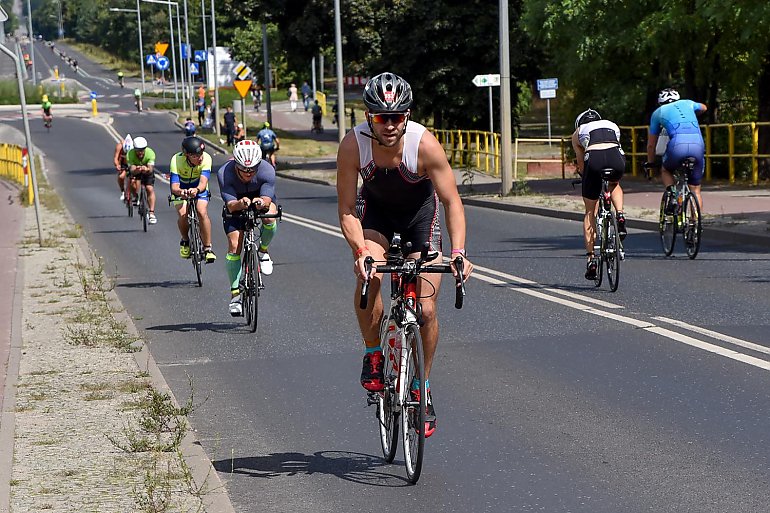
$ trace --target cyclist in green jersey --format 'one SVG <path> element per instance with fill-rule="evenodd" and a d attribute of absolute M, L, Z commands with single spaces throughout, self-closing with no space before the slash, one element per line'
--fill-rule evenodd
<path fill-rule="evenodd" d="M 148 145 L 147 140 L 143 137 L 136 137 L 134 140 L 134 148 L 127 153 L 126 158 L 133 181 L 135 193 L 137 198 L 139 193 L 139 182 L 144 185 L 147 191 L 147 197 L 149 209 L 148 221 L 151 225 L 157 223 L 155 212 L 155 203 L 156 199 L 154 189 L 155 175 L 154 177 L 155 153 Z"/>
<path fill-rule="evenodd" d="M 195 136 L 185 137 L 182 143 L 182 151 L 173 156 L 170 163 L 170 181 L 174 204 L 179 215 L 177 223 L 181 236 L 180 248 L 179 253 L 182 258 L 190 258 L 189 225 L 187 218 L 187 204 L 184 200 L 191 197 L 197 197 L 196 207 L 200 221 L 201 238 L 204 248 L 205 263 L 212 263 L 216 260 L 216 256 L 211 247 L 211 224 L 207 211 L 210 194 L 208 187 L 212 164 L 212 157 L 205 150 L 205 142 L 200 138 Z"/>
<path fill-rule="evenodd" d="M 43 101 L 41 105 L 43 113 L 43 118 L 45 123 L 50 124 L 52 120 L 52 115 L 51 110 L 52 104 L 49 100 L 48 95 L 43 95 L 41 100 Z"/>

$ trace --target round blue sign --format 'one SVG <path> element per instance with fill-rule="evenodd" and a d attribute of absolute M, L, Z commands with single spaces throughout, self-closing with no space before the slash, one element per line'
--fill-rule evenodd
<path fill-rule="evenodd" d="M 166 70 L 170 67 L 170 62 L 168 58 L 164 56 L 162 56 L 157 59 L 156 65 L 157 69 L 162 70 Z"/>
<path fill-rule="evenodd" d="M 90 98 L 92 99 L 96 99 L 97 97 L 97 93 L 95 91 L 91 91 L 90 94 Z"/>

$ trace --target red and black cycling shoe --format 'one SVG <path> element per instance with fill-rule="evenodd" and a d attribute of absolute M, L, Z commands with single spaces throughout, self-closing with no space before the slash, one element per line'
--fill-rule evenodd
<path fill-rule="evenodd" d="M 427 394 L 425 424 L 425 437 L 428 438 L 435 432 L 436 426 L 436 415 L 432 400 L 430 389 L 428 389 Z M 412 389 L 410 392 L 411 400 L 419 403 L 420 397 L 420 389 Z M 416 429 L 416 430 L 419 435 L 420 430 Z"/>
<path fill-rule="evenodd" d="M 384 383 L 383 372 L 384 360 L 383 353 L 379 350 L 372 353 L 367 352 L 364 356 L 361 377 L 361 384 L 367 391 L 374 392 L 381 392 L 384 388 Z"/>

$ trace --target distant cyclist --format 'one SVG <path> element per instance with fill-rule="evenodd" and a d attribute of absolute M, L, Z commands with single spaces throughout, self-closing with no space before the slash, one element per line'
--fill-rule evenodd
<path fill-rule="evenodd" d="M 210 178 L 212 165 L 212 157 L 205 151 L 205 142 L 200 138 L 195 136 L 185 137 L 182 143 L 182 151 L 173 156 L 170 163 L 170 182 L 174 205 L 179 215 L 177 222 L 181 237 L 179 254 L 184 259 L 190 258 L 189 225 L 187 218 L 187 203 L 183 200 L 190 197 L 197 197 L 196 206 L 200 221 L 201 238 L 204 248 L 205 263 L 212 263 L 216 260 L 216 256 L 211 247 L 211 223 L 207 211 L 210 195 L 208 184 Z"/>
<path fill-rule="evenodd" d="M 319 104 L 318 100 L 314 100 L 314 103 L 311 110 L 312 116 L 312 130 L 318 132 L 319 132 L 323 129 L 322 124 L 322 109 Z"/>
<path fill-rule="evenodd" d="M 591 280 L 596 278 L 598 262 L 593 252 L 594 242 L 596 235 L 596 214 L 598 201 L 602 187 L 601 170 L 607 168 L 612 168 L 613 172 L 609 180 L 609 186 L 611 197 L 617 213 L 619 235 L 623 240 L 627 233 L 625 217 L 623 213 L 623 192 L 619 182 L 625 172 L 625 156 L 620 145 L 620 129 L 614 122 L 603 120 L 598 112 L 590 108 L 578 115 L 575 121 L 575 130 L 572 136 L 572 145 L 576 155 L 578 171 L 582 174 L 582 193 L 585 209 L 583 228 L 584 240 L 587 259 L 585 278 Z"/>
<path fill-rule="evenodd" d="M 662 130 L 665 130 L 670 138 L 663 156 L 661 178 L 665 186 L 674 193 L 670 197 L 675 203 L 676 199 L 672 171 L 676 169 L 684 158 L 691 157 L 695 159 L 695 165 L 688 177 L 688 181 L 690 188 L 695 194 L 702 210 L 704 205 L 701 195 L 701 181 L 703 176 L 705 147 L 696 114 L 708 110 L 705 104 L 679 98 L 680 94 L 674 89 L 668 88 L 661 91 L 658 96 L 659 107 L 654 111 L 651 117 L 647 147 L 647 157 L 648 163 L 653 163 L 655 159 L 657 142 Z M 677 206 L 669 204 L 667 209 L 670 213 Z"/>
<path fill-rule="evenodd" d="M 121 191 L 120 200 L 125 201 L 125 189 L 124 191 L 126 173 L 128 169 L 127 154 L 133 147 L 133 141 L 130 134 L 127 134 L 126 138 L 116 144 L 113 161 L 117 174 L 117 179 L 119 187 Z"/>
<path fill-rule="evenodd" d="M 275 190 L 275 170 L 269 163 L 262 159 L 262 153 L 258 143 L 247 139 L 236 144 L 233 150 L 233 159 L 229 160 L 218 170 L 217 177 L 222 198 L 225 204 L 223 211 L 224 228 L 228 238 L 228 252 L 226 256 L 226 267 L 231 293 L 229 311 L 232 316 L 239 316 L 243 313 L 239 288 L 244 224 L 243 217 L 239 214 L 253 204 L 261 211 L 277 213 Z M 269 276 L 273 271 L 273 262 L 268 252 L 268 248 L 277 230 L 276 219 L 265 219 L 262 226 L 260 245 L 258 249 L 258 256 L 262 273 Z"/>
<path fill-rule="evenodd" d="M 124 75 L 122 71 L 118 71 L 117 75 L 118 77 L 118 81 L 121 88 L 124 88 Z"/>
<path fill-rule="evenodd" d="M 195 124 L 190 117 L 187 117 L 185 122 L 183 126 L 184 134 L 188 137 L 195 135 L 196 130 L 196 126 Z"/>
<path fill-rule="evenodd" d="M 147 140 L 143 137 L 136 137 L 133 142 L 134 147 L 127 154 L 127 161 L 131 175 L 134 180 L 134 185 L 136 196 L 138 199 L 139 187 L 139 183 L 143 184 L 147 191 L 147 197 L 149 209 L 148 221 L 151 225 L 157 223 L 157 219 L 155 213 L 155 197 L 154 186 L 155 178 L 154 174 L 155 162 L 155 152 L 148 145 Z"/>
<path fill-rule="evenodd" d="M 141 89 L 137 88 L 134 91 L 135 105 L 137 109 L 138 112 L 141 112 L 143 110 L 142 105 Z"/>
<path fill-rule="evenodd" d="M 268 159 L 274 168 L 276 167 L 275 151 L 279 150 L 280 141 L 274 131 L 271 130 L 269 122 L 264 122 L 260 131 L 258 132 L 257 137 L 263 158 Z"/>
<path fill-rule="evenodd" d="M 41 105 L 43 116 L 44 122 L 46 126 L 50 127 L 52 120 L 52 104 L 49 100 L 47 95 L 43 95 L 41 99 Z"/>

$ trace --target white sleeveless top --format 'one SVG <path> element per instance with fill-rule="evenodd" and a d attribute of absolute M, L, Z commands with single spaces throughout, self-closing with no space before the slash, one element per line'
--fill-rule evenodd
<path fill-rule="evenodd" d="M 421 138 L 426 129 L 423 125 L 413 121 L 408 121 L 406 128 L 406 132 L 403 137 L 404 143 L 401 164 L 399 168 L 404 176 L 408 181 L 413 182 L 423 179 L 427 179 L 427 175 L 424 177 L 418 177 L 418 151 Z M 373 158 L 372 145 L 377 144 L 376 140 L 370 138 L 362 134 L 362 131 L 370 132 L 369 125 L 365 122 L 353 127 L 359 150 L 359 172 L 364 180 L 368 180 L 376 167 Z"/>

